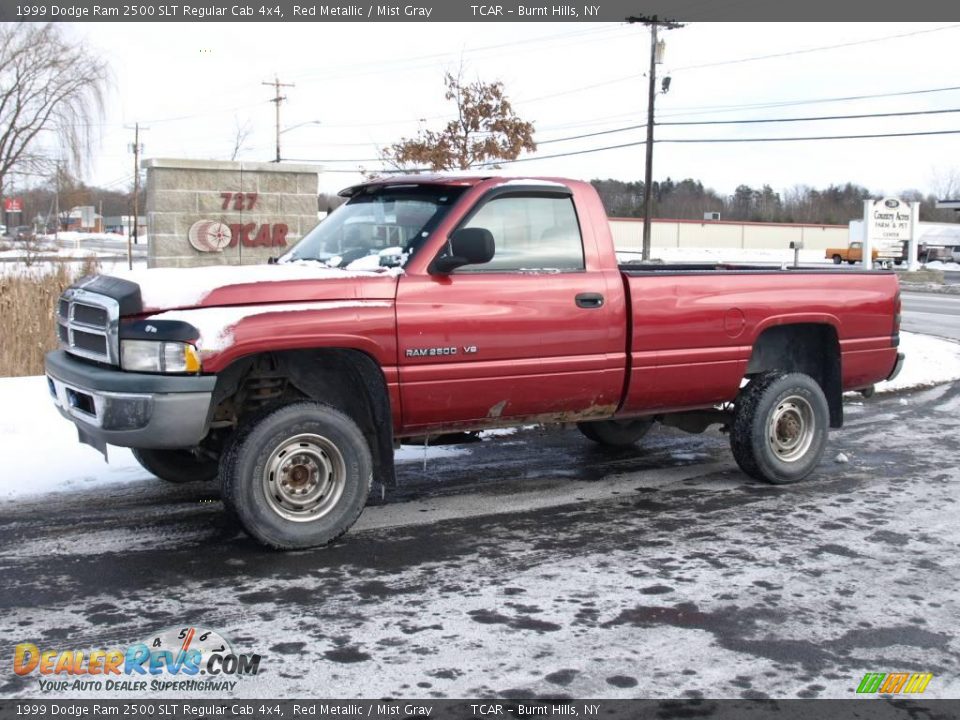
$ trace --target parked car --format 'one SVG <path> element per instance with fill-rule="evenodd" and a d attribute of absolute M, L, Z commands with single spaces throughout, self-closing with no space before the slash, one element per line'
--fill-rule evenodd
<path fill-rule="evenodd" d="M 348 530 L 361 514 L 373 487 L 394 485 L 394 439 L 533 423 L 576 423 L 585 438 L 602 445 L 626 447 L 640 440 L 656 421 L 695 433 L 717 424 L 729 429 L 733 457 L 747 475 L 776 485 L 800 481 L 814 472 L 826 448 L 827 430 L 843 425 L 843 391 L 864 390 L 899 373 L 900 293 L 893 271 L 872 272 L 717 264 L 618 264 L 604 208 L 593 186 L 574 180 L 422 176 L 367 181 L 340 193 L 349 199 L 275 263 L 259 266 L 146 270 L 124 278 L 98 276 L 66 290 L 56 304 L 60 348 L 45 357 L 49 388 L 59 412 L 77 426 L 79 439 L 105 453 L 107 443 L 130 448 L 147 471 L 172 482 L 220 478 L 222 500 L 250 535 L 272 547 L 290 549 L 327 544 Z M 357 249 L 345 227 L 364 218 L 375 219 L 400 240 L 400 252 L 369 270 L 332 268 L 324 259 Z"/>
<path fill-rule="evenodd" d="M 36 234 L 33 226 L 17 226 L 14 230 L 12 234 L 13 239 L 17 241 L 31 241 L 36 239 Z"/>
<path fill-rule="evenodd" d="M 848 248 L 828 248 L 825 252 L 825 259 L 832 259 L 834 264 L 840 264 L 846 262 L 852 265 L 863 260 L 863 243 L 858 241 L 849 242 Z M 874 262 L 893 262 L 898 265 L 903 262 L 905 251 L 899 247 L 879 247 L 875 245 L 872 249 L 871 255 Z"/>

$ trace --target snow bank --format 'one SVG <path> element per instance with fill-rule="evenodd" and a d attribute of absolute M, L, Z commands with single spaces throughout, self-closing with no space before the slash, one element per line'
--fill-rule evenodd
<path fill-rule="evenodd" d="M 57 235 L 51 234 L 47 234 L 39 235 L 38 238 L 45 241 L 53 241 L 57 239 L 61 242 L 69 242 L 82 243 L 86 241 L 108 242 L 110 241 L 118 243 L 126 244 L 127 240 L 127 236 L 123 234 L 106 232 L 102 233 L 71 231 L 61 231 Z M 145 233 L 141 233 L 138 237 L 138 244 L 145 244 L 149 241 Z"/>
<path fill-rule="evenodd" d="M 0 378 L 0 456 L 3 462 L 0 477 L 0 502 L 22 496 L 55 491 L 71 491 L 94 485 L 103 486 L 152 478 L 135 460 L 129 450 L 111 447 L 109 451 L 110 465 L 106 464 L 99 452 L 78 442 L 76 427 L 59 415 L 49 394 L 45 376 L 34 377 Z"/>
<path fill-rule="evenodd" d="M 0 262 L 0 276 L 22 276 L 37 278 L 47 275 L 54 274 L 63 266 L 75 275 L 81 270 L 84 264 L 88 259 L 85 255 L 74 258 L 54 261 L 38 259 L 29 264 L 22 262 Z M 102 274 L 115 275 L 119 272 L 127 272 L 127 260 L 104 260 L 93 256 L 90 260 L 98 262 L 98 272 Z M 139 259 L 135 257 L 132 262 L 135 269 L 139 268 L 146 269 L 146 259 Z"/>
<path fill-rule="evenodd" d="M 68 492 L 87 487 L 99 487 L 132 482 L 161 482 L 141 468 L 128 449 L 109 447 L 109 466 L 97 451 L 78 442 L 75 427 L 57 412 L 49 395 L 45 378 L 38 377 L 0 378 L 0 459 L 0 502 L 10 501 L 23 496 L 58 491 Z M 883 392 L 922 387 L 960 379 L 960 344 L 929 336 L 903 332 L 901 336 L 901 348 L 908 356 L 900 376 L 890 383 L 880 383 L 876 390 Z M 429 447 L 405 446 L 396 453 L 396 462 L 416 462 L 470 453 L 469 447 L 445 446 Z M 484 436 L 510 435 L 515 430 L 509 428 L 484 432 Z"/>
<path fill-rule="evenodd" d="M 907 355 L 901 372 L 893 381 L 879 383 L 876 387 L 877 392 L 890 392 L 907 389 L 920 388 L 960 379 L 960 343 L 922 334 L 901 331 L 900 335 L 901 341 L 900 350 Z"/>

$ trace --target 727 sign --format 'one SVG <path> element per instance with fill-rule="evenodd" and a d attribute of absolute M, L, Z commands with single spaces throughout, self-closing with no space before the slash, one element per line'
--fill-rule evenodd
<path fill-rule="evenodd" d="M 224 210 L 232 209 L 235 211 L 252 210 L 255 206 L 258 198 L 258 193 L 243 193 L 221 192 L 219 196 L 223 199 L 222 208 Z"/>

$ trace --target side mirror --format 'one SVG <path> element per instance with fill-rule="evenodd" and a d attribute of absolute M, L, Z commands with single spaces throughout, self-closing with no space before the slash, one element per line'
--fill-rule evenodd
<path fill-rule="evenodd" d="M 488 262 L 493 258 L 495 251 L 495 243 L 492 233 L 484 228 L 463 228 L 454 232 L 449 241 L 451 254 L 437 258 L 432 264 L 430 271 L 439 274 L 446 274 L 461 266 L 471 264 L 483 264 Z"/>

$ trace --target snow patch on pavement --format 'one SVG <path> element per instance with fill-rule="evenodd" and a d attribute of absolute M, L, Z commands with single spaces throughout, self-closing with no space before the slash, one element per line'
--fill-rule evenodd
<path fill-rule="evenodd" d="M 960 343 L 922 334 L 900 331 L 900 351 L 906 355 L 903 367 L 899 375 L 891 381 L 878 383 L 875 391 L 882 393 L 910 389 L 927 387 L 960 379 Z"/>

